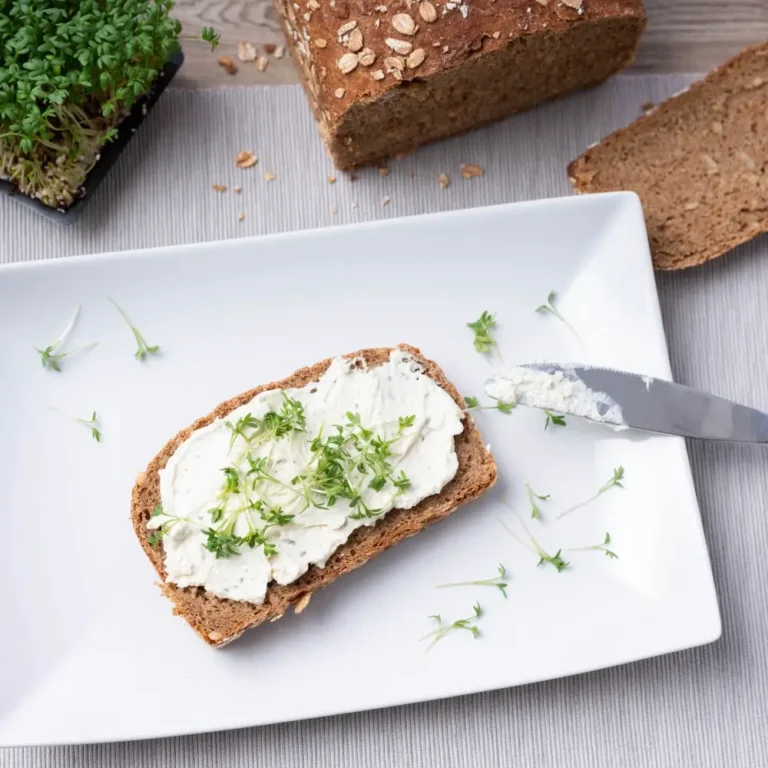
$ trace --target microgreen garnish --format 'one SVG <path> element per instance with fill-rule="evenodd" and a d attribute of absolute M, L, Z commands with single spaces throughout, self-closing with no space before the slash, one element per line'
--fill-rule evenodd
<path fill-rule="evenodd" d="M 392 480 L 394 487 L 398 489 L 399 493 L 404 492 L 411 484 L 410 479 L 406 476 L 404 471 L 401 470 L 400 474 Z"/>
<path fill-rule="evenodd" d="M 363 501 L 363 493 L 366 488 L 381 493 L 390 483 L 395 490 L 395 495 L 401 495 L 411 484 L 403 469 L 396 477 L 390 459 L 392 455 L 391 447 L 403 437 L 407 430 L 415 424 L 415 416 L 402 417 L 398 419 L 398 429 L 393 437 L 386 440 L 370 428 L 363 425 L 359 414 L 348 412 L 346 424 L 336 426 L 334 431 L 327 437 L 323 437 L 322 430 L 310 445 L 312 457 L 309 463 L 292 481 L 292 485 L 304 495 L 307 507 L 328 508 L 342 498 L 347 499 L 353 511 L 348 517 L 356 520 L 374 517 L 382 512 L 382 508 L 371 508 Z"/>
<path fill-rule="evenodd" d="M 99 420 L 96 412 L 94 411 L 90 419 L 86 419 L 72 416 L 56 408 L 51 409 L 71 420 L 88 428 L 91 432 L 92 437 L 98 442 L 100 442 L 102 435 L 99 429 Z"/>
<path fill-rule="evenodd" d="M 160 348 L 159 345 L 150 346 L 146 341 L 144 337 L 134 324 L 126 313 L 111 297 L 110 300 L 126 322 L 132 332 L 137 344 L 137 349 L 135 356 L 137 360 L 142 361 L 149 355 L 153 355 L 158 353 Z"/>
<path fill-rule="evenodd" d="M 290 494 L 292 503 L 299 505 L 298 515 L 311 507 L 327 509 L 343 498 L 348 500 L 351 511 L 348 518 L 358 520 L 382 514 L 383 508 L 373 508 L 363 500 L 367 489 L 379 493 L 391 487 L 390 501 L 407 490 L 412 483 L 403 470 L 396 474 L 391 462 L 392 448 L 416 422 L 415 416 L 399 417 L 394 437 L 386 440 L 364 424 L 359 414 L 348 412 L 345 423 L 339 426 L 326 438 L 322 429 L 310 444 L 310 459 L 302 470 L 288 483 L 275 476 L 270 457 L 257 455 L 253 452 L 261 446 L 297 432 L 305 432 L 306 422 L 303 407 L 300 402 L 283 393 L 280 411 L 270 411 L 259 420 L 248 413 L 235 422 L 225 422 L 231 433 L 230 450 L 242 439 L 247 452 L 242 456 L 248 467 L 240 470 L 234 465 L 222 469 L 224 480 L 217 505 L 209 509 L 212 526 L 202 532 L 207 537 L 204 546 L 218 558 L 227 558 L 240 553 L 242 546 L 260 547 L 267 557 L 276 554 L 277 548 L 267 535 L 272 528 L 289 524 L 295 518 L 271 500 L 275 493 Z"/>
<path fill-rule="evenodd" d="M 98 420 L 96 412 L 94 411 L 90 420 L 87 420 L 79 418 L 76 419 L 77 422 L 87 427 L 91 430 L 92 437 L 99 443 L 101 439 L 101 433 L 98 428 Z"/>
<path fill-rule="evenodd" d="M 75 308 L 72 315 L 66 326 L 55 341 L 43 348 L 34 347 L 40 356 L 43 369 L 49 369 L 59 372 L 61 371 L 60 362 L 65 358 L 84 352 L 97 346 L 97 342 L 90 343 L 67 351 L 59 351 L 76 325 L 80 312 L 81 306 L 78 304 Z"/>
<path fill-rule="evenodd" d="M 213 27 L 203 27 L 199 36 L 187 35 L 180 35 L 181 39 L 190 40 L 201 40 L 210 44 L 212 52 L 219 45 L 220 39 L 220 35 L 216 33 Z"/>
<path fill-rule="evenodd" d="M 559 572 L 563 571 L 570 563 L 562 559 L 561 554 L 562 550 L 558 550 L 554 555 L 549 555 L 544 550 L 538 549 L 537 554 L 541 557 L 537 566 L 540 566 L 545 563 L 551 564 Z"/>
<path fill-rule="evenodd" d="M 550 498 L 550 494 L 540 495 L 534 492 L 528 483 L 525 483 L 525 488 L 531 508 L 531 518 L 541 520 L 541 511 L 536 501 L 545 501 Z"/>
<path fill-rule="evenodd" d="M 477 352 L 483 354 L 491 352 L 496 346 L 496 342 L 492 335 L 492 331 L 496 326 L 495 316 L 484 311 L 477 320 L 466 324 L 474 333 L 474 346 Z"/>
<path fill-rule="evenodd" d="M 497 410 L 505 414 L 509 414 L 516 408 L 516 404 L 499 401 L 493 406 L 481 406 L 477 397 L 467 396 L 464 399 L 467 407 L 464 412 L 484 410 Z"/>
<path fill-rule="evenodd" d="M 227 473 L 225 487 L 220 496 L 223 500 L 222 504 L 209 510 L 211 521 L 216 527 L 212 526 L 202 532 L 206 537 L 205 548 L 214 554 L 217 559 L 226 558 L 240 554 L 240 546 L 261 547 L 266 557 L 277 554 L 277 547 L 267 539 L 267 533 L 271 528 L 286 525 L 294 519 L 294 514 L 286 514 L 279 506 L 270 506 L 262 500 L 253 500 L 240 480 L 236 469 L 231 468 L 232 472 Z M 236 527 L 239 519 L 244 519 L 247 529 L 243 535 L 236 534 Z M 234 500 L 239 503 L 228 509 L 229 501 Z"/>
<path fill-rule="evenodd" d="M 283 401 L 279 411 L 270 410 L 260 420 L 249 413 L 239 419 L 234 424 L 226 420 L 225 425 L 231 430 L 230 449 L 232 449 L 238 437 L 242 438 L 251 448 L 296 432 L 303 432 L 306 426 L 303 406 L 298 400 L 291 398 L 284 391 L 280 393 Z"/>
<path fill-rule="evenodd" d="M 551 424 L 554 426 L 560 426 L 564 427 L 567 426 L 565 417 L 561 415 L 556 414 L 550 411 L 545 409 L 544 412 L 546 418 L 544 430 L 548 429 L 549 425 Z"/>
<path fill-rule="evenodd" d="M 455 582 L 438 585 L 438 588 L 442 588 L 466 586 L 492 586 L 498 589 L 506 599 L 507 598 L 506 589 L 508 585 L 506 581 L 507 577 L 507 572 L 505 567 L 500 563 L 497 569 L 499 575 L 490 579 L 461 582 Z"/>
<path fill-rule="evenodd" d="M 231 530 L 234 526 L 234 518 L 231 527 L 221 531 L 210 528 L 202 532 L 208 537 L 205 543 L 205 548 L 209 551 L 215 554 L 216 559 L 227 558 L 233 555 L 239 554 L 239 546 L 242 542 L 241 538 L 234 535 Z"/>
<path fill-rule="evenodd" d="M 148 543 L 152 546 L 157 546 L 164 536 L 176 525 L 185 519 L 167 514 L 163 511 L 162 504 L 156 505 L 151 514 L 150 526 L 153 524 L 152 518 L 164 517 L 164 521 L 158 521 L 159 523 L 147 537 Z"/>
<path fill-rule="evenodd" d="M 562 549 L 558 549 L 554 555 L 549 554 L 541 545 L 530 532 L 525 525 L 522 519 L 512 505 L 502 499 L 502 502 L 514 510 L 520 522 L 528 537 L 530 544 L 527 543 L 517 535 L 501 520 L 498 521 L 506 531 L 524 547 L 539 557 L 537 566 L 541 566 L 545 564 L 551 564 L 559 573 L 567 568 L 569 563 L 562 558 Z"/>
<path fill-rule="evenodd" d="M 432 615 L 428 617 L 435 620 L 439 624 L 437 628 L 420 639 L 421 642 L 428 639 L 432 640 L 425 652 L 427 652 L 438 642 L 451 632 L 457 630 L 465 630 L 470 632 L 474 638 L 478 637 L 479 631 L 476 625 L 477 621 L 482 615 L 482 608 L 478 602 L 473 607 L 473 616 L 467 618 L 459 619 L 449 624 L 444 623 L 440 615 Z"/>
<path fill-rule="evenodd" d="M 233 466 L 221 469 L 225 476 L 225 485 L 222 494 L 239 493 L 239 473 Z"/>
<path fill-rule="evenodd" d="M 571 324 L 564 318 L 555 305 L 555 301 L 557 300 L 557 294 L 553 289 L 549 294 L 545 303 L 537 307 L 535 311 L 541 314 L 550 314 L 556 318 L 566 326 L 580 342 L 581 340 L 578 334 Z"/>
<path fill-rule="evenodd" d="M 587 506 L 608 491 L 615 487 L 620 488 L 624 488 L 623 482 L 624 476 L 624 468 L 621 466 L 614 469 L 612 477 L 600 487 L 596 493 L 584 501 L 566 510 L 557 516 L 559 520 L 572 512 Z"/>
<path fill-rule="evenodd" d="M 611 559 L 618 559 L 618 555 L 607 546 L 613 542 L 610 535 L 607 531 L 604 539 L 600 544 L 584 547 L 571 548 L 569 551 L 602 551 L 605 555 Z"/>
<path fill-rule="evenodd" d="M 294 519 L 294 515 L 284 513 L 281 507 L 272 505 L 258 491 L 261 482 L 267 479 L 276 483 L 281 482 L 266 473 L 267 458 L 254 458 L 249 452 L 246 457 L 251 468 L 244 475 L 234 466 L 223 468 L 224 484 L 218 497 L 220 503 L 209 510 L 212 526 L 202 532 L 206 537 L 204 547 L 219 559 L 239 554 L 241 546 L 261 547 L 266 557 L 276 554 L 277 550 L 274 544 L 267 539 L 268 529 L 288 524 Z M 246 532 L 241 535 L 235 530 L 240 519 L 245 523 Z"/>

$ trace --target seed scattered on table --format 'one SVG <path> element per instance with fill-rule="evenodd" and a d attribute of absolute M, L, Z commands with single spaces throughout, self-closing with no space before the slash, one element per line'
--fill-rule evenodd
<path fill-rule="evenodd" d="M 268 68 L 269 62 L 266 56 L 258 56 L 255 62 L 256 67 L 259 72 L 264 72 Z"/>
<path fill-rule="evenodd" d="M 258 159 L 251 151 L 243 150 L 236 155 L 236 166 L 241 169 L 246 169 L 258 164 Z"/>
<path fill-rule="evenodd" d="M 441 188 L 442 189 L 446 189 L 450 184 L 450 178 L 444 173 L 442 173 L 437 176 L 437 180 Z"/>
<path fill-rule="evenodd" d="M 480 167 L 476 165 L 470 164 L 461 164 L 460 167 L 462 175 L 465 179 L 470 179 L 474 177 L 479 177 L 484 175 L 484 170 Z"/>

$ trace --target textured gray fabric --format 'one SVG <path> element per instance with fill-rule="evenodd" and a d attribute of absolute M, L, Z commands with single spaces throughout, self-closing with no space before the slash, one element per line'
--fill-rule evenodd
<path fill-rule="evenodd" d="M 768 461 L 760 449 L 692 443 L 690 453 L 723 612 L 723 639 L 710 646 L 574 678 L 432 703 L 249 730 L 160 741 L 86 747 L 0 750 L 0 767 L 80 766 L 125 768 L 225 766 L 347 766 L 355 768 L 378 766 L 657 766 L 661 767 L 768 766 L 768 580 L 764 575 L 764 548 L 768 540 Z M 564 165 L 593 141 L 639 114 L 641 104 L 674 93 L 691 79 L 684 76 L 650 77 L 628 76 L 585 95 L 576 96 L 391 163 L 388 177 L 368 169 L 354 183 L 342 176 L 332 185 L 325 178 L 332 172 L 298 88 L 171 92 L 163 97 L 77 225 L 59 229 L 11 201 L 0 199 L 0 262 L 215 239 L 568 194 Z M 676 379 L 727 397 L 768 408 L 768 342 L 764 309 L 768 304 L 768 240 L 764 238 L 696 271 L 657 277 Z M 236 152 L 250 148 L 261 157 L 257 168 L 241 172 L 233 166 Z M 458 168 L 462 162 L 481 165 L 486 177 L 463 181 Z M 213 193 L 212 183 L 243 186 L 242 195 Z M 451 175 L 451 186 L 443 192 L 434 179 L 441 171 Z M 277 180 L 267 184 L 262 174 L 274 170 Z"/>

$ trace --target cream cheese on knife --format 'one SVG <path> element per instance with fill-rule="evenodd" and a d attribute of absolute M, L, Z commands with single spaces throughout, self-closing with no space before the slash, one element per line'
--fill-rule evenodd
<path fill-rule="evenodd" d="M 385 364 L 369 369 L 352 360 L 336 358 L 319 380 L 300 389 L 265 391 L 226 417 L 196 431 L 177 448 L 160 474 L 161 512 L 151 518 L 148 527 L 162 533 L 167 580 L 180 586 L 200 586 L 220 597 L 262 604 L 269 583 L 290 584 L 314 565 L 321 567 L 358 526 L 373 525 L 391 509 L 407 509 L 442 490 L 459 469 L 453 438 L 463 431 L 462 411 L 405 351 L 395 349 Z"/>
<path fill-rule="evenodd" d="M 616 428 L 625 427 L 620 406 L 605 393 L 593 391 L 571 370 L 548 372 L 525 366 L 516 366 L 505 369 L 502 375 L 494 377 L 485 384 L 486 393 L 491 397 L 505 403 L 526 405 L 559 413 L 569 414 L 597 422 L 608 423 Z"/>

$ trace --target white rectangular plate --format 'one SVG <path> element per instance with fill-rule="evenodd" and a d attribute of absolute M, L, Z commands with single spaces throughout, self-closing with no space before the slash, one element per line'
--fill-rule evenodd
<path fill-rule="evenodd" d="M 501 206 L 269 237 L 17 265 L 0 269 L 0 435 L 3 625 L 0 635 L 0 745 L 111 741 L 217 730 L 366 709 L 517 685 L 619 664 L 713 641 L 720 635 L 720 617 L 684 444 L 679 438 L 635 437 L 577 423 L 545 430 L 540 411 L 480 412 L 477 421 L 499 464 L 500 484 L 478 501 L 317 594 L 306 612 L 254 630 L 224 650 L 211 650 L 176 616 L 155 585 L 156 575 L 134 537 L 128 513 L 134 477 L 173 434 L 226 398 L 323 358 L 368 347 L 410 342 L 439 363 L 462 393 L 481 397 L 490 362 L 476 353 L 466 323 L 487 310 L 497 313 L 499 346 L 506 361 L 575 360 L 667 378 L 671 377 L 640 203 L 629 193 Z M 33 347 L 51 343 L 77 302 L 84 307 L 72 343 L 99 341 L 97 349 L 64 362 L 62 373 L 43 370 Z M 431 613 L 452 620 L 470 615 L 476 599 L 483 606 L 479 637 L 454 631 L 427 653 L 419 638 L 432 629 Z M 514 540 L 499 521 L 522 533 L 520 520 L 499 498 L 505 496 L 548 552 L 560 549 L 572 565 L 560 574 Z M 107 297 L 118 301 L 161 354 L 142 363 L 135 361 L 133 338 Z M 626 490 L 612 489 L 593 504 L 557 522 L 557 512 L 593 494 L 619 464 L 626 470 Z M 492 587 L 434 589 L 439 583 L 491 578 L 500 562 L 509 570 L 508 600 Z M 533 312 L 552 289 L 581 342 L 557 318 Z M 103 442 L 52 408 L 87 418 L 95 409 L 102 420 Z M 523 484 L 526 480 L 542 495 L 543 523 L 530 520 Z M 601 542 L 608 530 L 618 561 L 595 551 L 564 551 Z"/>

